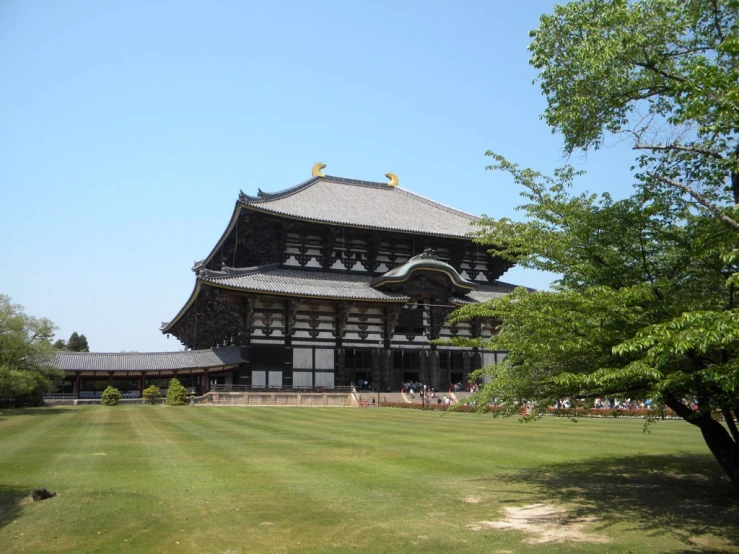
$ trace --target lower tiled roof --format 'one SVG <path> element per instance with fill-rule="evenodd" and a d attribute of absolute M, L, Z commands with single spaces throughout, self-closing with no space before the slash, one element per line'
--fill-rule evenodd
<path fill-rule="evenodd" d="M 239 270 L 229 269 L 225 272 L 202 271 L 199 277 L 201 281 L 224 287 L 250 291 L 311 297 L 357 299 L 355 300 L 408 301 L 409 297 L 399 293 L 385 292 L 371 288 L 372 277 L 365 275 L 357 275 L 287 269 L 280 269 L 276 265 Z"/>
<path fill-rule="evenodd" d="M 53 353 L 52 357 L 48 364 L 64 371 L 166 371 L 214 368 L 244 363 L 238 346 L 232 346 L 211 349 L 173 352 L 137 353 L 66 352 L 62 351 Z"/>
<path fill-rule="evenodd" d="M 451 299 L 455 304 L 468 304 L 478 302 L 484 302 L 492 299 L 501 297 L 511 293 L 515 289 L 519 287 L 508 283 L 498 282 L 491 285 L 478 285 L 476 289 L 472 291 L 465 297 L 455 297 Z"/>

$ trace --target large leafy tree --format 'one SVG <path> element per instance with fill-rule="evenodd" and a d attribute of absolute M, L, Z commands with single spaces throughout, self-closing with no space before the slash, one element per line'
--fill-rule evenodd
<path fill-rule="evenodd" d="M 43 402 L 43 394 L 60 379 L 60 373 L 51 367 L 49 354 L 52 348 L 51 342 L 54 332 L 54 326 L 48 319 L 32 317 L 24 313 L 22 307 L 12 303 L 8 296 L 0 295 L 0 402 L 17 406 L 38 405 Z"/>
<path fill-rule="evenodd" d="M 699 429 L 711 451 L 735 485 L 739 486 L 739 433 L 735 421 L 739 411 L 739 311 L 736 307 L 738 223 L 735 208 L 739 198 L 739 51 L 738 2 L 733 0 L 584 0 L 556 7 L 553 15 L 543 15 L 530 48 L 548 104 L 544 120 L 563 135 L 566 153 L 600 147 L 618 133 L 627 136 L 638 153 L 635 194 L 626 200 L 571 194 L 567 190 L 576 174 L 566 167 L 550 178 L 519 167 L 494 154 L 494 168 L 507 171 L 524 188 L 526 223 L 485 219 L 477 240 L 498 247 L 503 255 L 524 266 L 561 273 L 552 292 L 517 291 L 509 297 L 461 309 L 454 318 L 485 317 L 505 321 L 491 347 L 510 351 L 504 363 L 487 370 L 493 379 L 482 391 L 483 400 L 501 402 L 511 410 L 523 398 L 539 401 L 540 407 L 564 396 L 626 395 L 656 398 Z M 699 411 L 692 411 L 684 402 L 696 399 Z"/>

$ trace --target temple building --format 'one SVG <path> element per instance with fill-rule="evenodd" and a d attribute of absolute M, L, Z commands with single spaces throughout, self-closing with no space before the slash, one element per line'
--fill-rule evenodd
<path fill-rule="evenodd" d="M 474 243 L 470 236 L 478 217 L 441 204 L 399 187 L 396 175 L 386 174 L 390 182 L 372 182 L 323 175 L 324 164 L 315 164 L 311 179 L 278 193 L 240 194 L 226 229 L 205 259 L 194 264 L 195 284 L 192 293 L 174 318 L 161 326 L 162 333 L 174 336 L 192 351 L 239 347 L 241 362 L 211 373 L 210 378 L 221 383 L 262 388 L 330 388 L 355 384 L 377 390 L 398 390 L 404 382 L 419 381 L 443 390 L 452 383 L 465 382 L 470 371 L 499 360 L 503 353 L 434 345 L 430 341 L 452 337 L 488 337 L 497 330 L 497 321 L 479 320 L 451 325 L 445 319 L 455 308 L 508 294 L 515 286 L 497 280 L 513 265 Z"/>

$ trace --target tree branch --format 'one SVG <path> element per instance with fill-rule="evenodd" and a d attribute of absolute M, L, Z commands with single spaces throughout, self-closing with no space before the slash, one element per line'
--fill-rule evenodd
<path fill-rule="evenodd" d="M 633 63 L 638 67 L 649 70 L 662 76 L 668 79 L 683 83 L 687 82 L 687 79 L 680 76 L 671 74 L 663 70 L 657 68 L 653 63 L 647 62 L 640 62 L 634 61 Z"/>
<path fill-rule="evenodd" d="M 665 404 L 679 416 L 689 423 L 700 427 L 698 420 L 697 414 L 673 396 L 669 394 L 665 394 L 664 397 Z"/>
<path fill-rule="evenodd" d="M 655 145 L 638 143 L 632 147 L 633 149 L 656 150 L 668 150 L 666 151 L 674 150 L 701 154 L 722 160 L 723 156 L 719 152 L 712 150 L 695 146 L 685 146 L 677 144 L 667 145 Z"/>
<path fill-rule="evenodd" d="M 713 17 L 714 27 L 717 33 L 720 42 L 724 42 L 724 36 L 721 28 L 720 21 L 720 15 L 719 17 L 720 11 L 718 5 L 717 0 L 713 0 L 712 5 L 713 3 Z"/>
<path fill-rule="evenodd" d="M 728 408 L 723 408 L 722 412 L 725 421 L 728 427 L 735 442 L 739 443 L 739 431 L 734 420 L 734 416 Z"/>
<path fill-rule="evenodd" d="M 706 197 L 699 193 L 691 187 L 680 182 L 654 173 L 650 173 L 651 176 L 664 183 L 679 189 L 686 193 L 696 200 L 703 207 L 715 215 L 722 221 L 731 227 L 735 230 L 739 230 L 739 222 L 724 214 L 720 208 L 709 201 Z"/>

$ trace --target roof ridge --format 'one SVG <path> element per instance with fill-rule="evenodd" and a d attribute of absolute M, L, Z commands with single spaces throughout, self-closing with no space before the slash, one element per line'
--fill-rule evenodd
<path fill-rule="evenodd" d="M 369 186 L 375 188 L 380 188 L 387 189 L 390 191 L 397 187 L 390 187 L 387 182 L 369 181 L 357 179 L 325 175 L 322 180 L 328 181 L 355 186 Z"/>
<path fill-rule="evenodd" d="M 225 348 L 240 348 L 239 346 L 230 346 L 214 347 L 206 349 L 188 350 L 170 351 L 148 352 L 79 352 L 58 350 L 52 354 L 57 355 L 86 355 L 109 356 L 134 356 L 138 355 L 143 356 L 173 354 L 177 355 L 186 354 L 192 354 L 208 352 L 213 352 Z"/>
<path fill-rule="evenodd" d="M 238 199 L 238 202 L 246 204 L 254 202 L 258 203 L 287 197 L 308 187 L 322 180 L 324 177 L 311 177 L 311 178 L 298 184 L 283 190 L 272 193 L 264 192 L 258 187 L 258 196 L 251 196 L 240 191 Z"/>
<path fill-rule="evenodd" d="M 313 177 L 295 186 L 272 193 L 264 192 L 259 189 L 258 196 L 253 196 L 240 192 L 238 201 L 246 204 L 266 202 L 290 197 L 295 194 L 320 182 L 330 182 L 352 186 L 365 186 L 363 187 L 386 189 L 391 192 L 395 187 L 390 187 L 388 183 L 362 180 L 328 175 L 317 177 Z"/>

